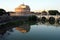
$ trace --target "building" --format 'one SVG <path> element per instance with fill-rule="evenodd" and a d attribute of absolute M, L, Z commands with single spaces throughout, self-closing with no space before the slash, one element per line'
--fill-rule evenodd
<path fill-rule="evenodd" d="M 15 7 L 15 12 L 20 13 L 29 13 L 30 11 L 30 7 L 28 5 L 22 4 L 20 5 L 16 8 Z"/>
<path fill-rule="evenodd" d="M 10 13 L 11 16 L 30 16 L 35 14 L 33 13 L 31 13 L 30 8 L 28 5 L 23 4 L 19 5 L 19 6 L 15 8 L 15 13 Z"/>

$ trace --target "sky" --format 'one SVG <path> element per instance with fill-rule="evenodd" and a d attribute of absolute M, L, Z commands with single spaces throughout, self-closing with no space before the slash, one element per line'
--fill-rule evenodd
<path fill-rule="evenodd" d="M 60 12 L 60 0 L 0 0 L 0 8 L 2 8 L 6 10 L 7 11 L 14 11 L 15 9 L 15 8 L 24 3 L 25 4 L 30 6 L 31 10 L 31 11 L 36 10 L 51 10 L 49 9 L 54 10 L 59 10 Z"/>

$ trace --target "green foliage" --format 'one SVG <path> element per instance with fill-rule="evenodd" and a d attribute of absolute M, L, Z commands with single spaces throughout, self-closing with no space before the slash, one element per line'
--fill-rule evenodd
<path fill-rule="evenodd" d="M 23 23 L 23 21 L 16 20 L 16 21 L 9 22 L 3 25 L 3 24 L 0 26 L 16 26 L 24 24 Z"/>
<path fill-rule="evenodd" d="M 36 23 L 37 19 L 37 17 L 33 15 L 34 16 L 29 16 L 27 19 L 29 20 L 15 20 L 7 23 L 3 25 L 3 24 L 0 26 L 10 26 L 8 25 L 12 26 L 16 26 L 25 24 L 32 25 Z"/>
<path fill-rule="evenodd" d="M 4 9 L 0 9 L 0 16 L 3 16 L 1 15 L 6 14 L 6 11 Z"/>
<path fill-rule="evenodd" d="M 59 12 L 56 10 L 50 10 L 48 11 L 50 15 L 57 15 Z"/>
<path fill-rule="evenodd" d="M 34 16 L 29 16 L 28 19 L 28 21 L 37 21 L 37 16 L 33 15 Z"/>

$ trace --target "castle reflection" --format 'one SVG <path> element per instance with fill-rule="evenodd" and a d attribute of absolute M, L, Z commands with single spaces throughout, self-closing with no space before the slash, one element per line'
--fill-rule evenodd
<path fill-rule="evenodd" d="M 17 27 L 16 26 L 16 30 L 17 30 L 23 33 L 29 32 L 31 27 L 29 26 L 31 25 L 25 24 L 24 25 Z"/>

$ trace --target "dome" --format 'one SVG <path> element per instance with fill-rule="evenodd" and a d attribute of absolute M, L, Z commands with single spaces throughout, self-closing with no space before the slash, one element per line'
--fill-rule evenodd
<path fill-rule="evenodd" d="M 22 4 L 17 8 L 26 8 L 30 9 L 28 5 Z"/>
<path fill-rule="evenodd" d="M 25 8 L 27 7 L 23 4 L 22 4 L 17 8 Z"/>
<path fill-rule="evenodd" d="M 28 5 L 22 4 L 16 8 L 15 11 L 18 12 L 29 12 L 30 11 L 30 7 Z"/>

